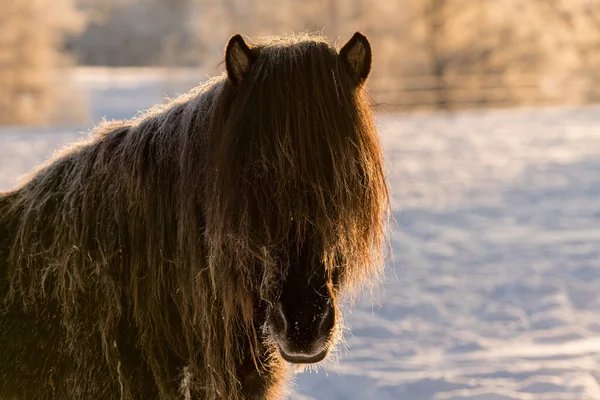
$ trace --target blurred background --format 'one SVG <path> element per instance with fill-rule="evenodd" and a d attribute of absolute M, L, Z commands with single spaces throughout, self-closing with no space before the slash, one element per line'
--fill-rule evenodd
<path fill-rule="evenodd" d="M 338 0 L 306 0 L 302 2 L 263 0 L 3 0 L 0 5 L 0 124 L 34 124 L 54 122 L 80 122 L 90 117 L 90 97 L 99 84 L 109 87 L 128 73 L 150 77 L 160 72 L 163 94 L 172 95 L 184 91 L 210 75 L 217 74 L 225 43 L 232 34 L 239 32 L 251 37 L 301 31 L 320 32 L 341 45 L 358 29 L 367 34 L 374 47 L 374 69 L 370 84 L 371 93 L 379 104 L 401 111 L 531 106 L 553 104 L 583 104 L 600 101 L 600 0 L 396 0 L 392 1 Z"/>
<path fill-rule="evenodd" d="M 600 14 L 600 0 L 274 0 L 0 0 L 0 191 L 16 187 L 35 166 L 51 157 L 54 150 L 78 140 L 103 119 L 124 119 L 187 91 L 222 70 L 223 49 L 228 38 L 238 32 L 252 37 L 302 31 L 319 32 L 341 46 L 358 30 L 366 33 L 374 48 L 374 63 L 369 85 L 385 155 L 394 222 L 391 227 L 392 253 L 381 287 L 346 310 L 346 345 L 339 350 L 339 362 L 329 361 L 317 372 L 299 374 L 289 399 L 442 400 L 600 400 L 600 104 Z"/>

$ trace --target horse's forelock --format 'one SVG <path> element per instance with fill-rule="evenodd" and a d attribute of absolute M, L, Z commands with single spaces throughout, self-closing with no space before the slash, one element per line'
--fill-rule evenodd
<path fill-rule="evenodd" d="M 319 40 L 308 40 L 288 46 L 267 44 L 259 48 L 259 55 L 242 85 L 229 88 L 227 117 L 222 120 L 221 135 L 211 135 L 210 145 L 214 166 L 207 216 L 207 229 L 209 240 L 215 240 L 215 247 L 224 247 L 240 268 L 257 262 L 256 256 L 265 257 L 263 265 L 280 268 L 282 263 L 272 257 L 290 245 L 290 235 L 301 243 L 308 231 L 314 236 L 322 259 L 329 268 L 337 267 L 340 259 L 344 259 L 345 283 L 351 286 L 377 274 L 381 265 L 376 248 L 383 244 L 383 222 L 388 206 L 388 196 L 382 168 L 382 156 L 368 101 L 362 87 L 356 87 L 353 79 L 334 48 Z"/>

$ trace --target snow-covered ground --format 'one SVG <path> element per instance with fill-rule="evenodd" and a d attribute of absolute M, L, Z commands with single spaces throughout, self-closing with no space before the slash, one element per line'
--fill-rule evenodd
<path fill-rule="evenodd" d="M 291 399 L 404 399 L 408 400 L 451 399 L 507 400 L 518 399 L 573 400 L 600 399 L 600 107 L 474 112 L 448 116 L 379 115 L 378 119 L 387 158 L 395 221 L 393 228 L 393 256 L 382 289 L 372 298 L 364 295 L 355 308 L 346 312 L 348 349 L 340 351 L 340 362 L 328 362 L 318 371 L 298 375 Z M 0 190 L 16 185 L 17 178 L 51 155 L 53 150 L 76 139 L 88 127 L 66 128 L 1 128 L 0 132 Z M 164 86 L 153 79 L 117 79 L 108 90 L 101 78 L 91 79 L 84 74 L 78 78 L 89 86 L 95 123 L 102 117 L 129 117 L 161 100 Z"/>

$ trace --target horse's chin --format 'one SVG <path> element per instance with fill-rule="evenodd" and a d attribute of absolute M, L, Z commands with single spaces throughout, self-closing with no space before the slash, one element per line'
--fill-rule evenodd
<path fill-rule="evenodd" d="M 283 360 L 289 363 L 294 364 L 314 364 L 318 363 L 322 361 L 326 358 L 328 354 L 328 350 L 326 347 L 320 352 L 316 354 L 288 354 L 278 345 L 278 349 L 279 353 Z"/>

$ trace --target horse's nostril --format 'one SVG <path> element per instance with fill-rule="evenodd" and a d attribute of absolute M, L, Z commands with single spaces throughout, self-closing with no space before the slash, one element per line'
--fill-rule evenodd
<path fill-rule="evenodd" d="M 272 314 L 271 322 L 276 332 L 281 333 L 285 333 L 287 329 L 287 322 L 280 303 L 277 303 L 274 307 Z"/>
<path fill-rule="evenodd" d="M 319 326 L 319 333 L 322 335 L 328 335 L 333 328 L 335 323 L 335 310 L 331 303 L 327 302 L 325 307 L 325 311 L 321 317 L 321 320 Z"/>

